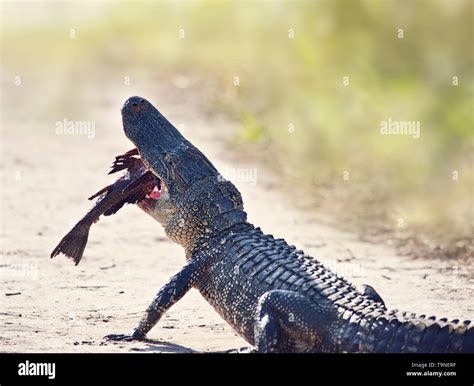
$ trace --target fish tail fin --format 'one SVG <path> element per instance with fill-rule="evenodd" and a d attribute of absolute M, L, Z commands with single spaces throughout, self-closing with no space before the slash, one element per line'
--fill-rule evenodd
<path fill-rule="evenodd" d="M 61 253 L 70 258 L 74 261 L 75 265 L 78 265 L 83 255 L 84 250 L 87 243 L 89 232 L 90 227 L 82 224 L 78 224 L 73 227 L 71 231 L 65 236 L 63 238 L 52 252 L 51 254 L 51 258 L 55 257 Z"/>

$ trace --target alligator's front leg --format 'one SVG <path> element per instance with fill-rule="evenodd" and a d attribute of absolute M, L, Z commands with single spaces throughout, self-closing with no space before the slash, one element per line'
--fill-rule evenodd
<path fill-rule="evenodd" d="M 148 307 L 144 315 L 131 335 L 123 334 L 112 334 L 105 336 L 105 339 L 123 341 L 142 340 L 153 326 L 158 322 L 163 315 L 170 307 L 184 296 L 189 290 L 206 272 L 206 260 L 204 256 L 190 261 L 162 287 L 151 303 Z"/>

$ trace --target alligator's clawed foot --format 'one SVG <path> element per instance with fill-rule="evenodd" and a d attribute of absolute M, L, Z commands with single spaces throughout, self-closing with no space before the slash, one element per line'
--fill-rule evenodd
<path fill-rule="evenodd" d="M 238 350 L 237 348 L 236 353 L 241 354 L 251 354 L 258 353 L 258 349 L 254 347 L 244 347 L 239 349 Z"/>
<path fill-rule="evenodd" d="M 222 353 L 237 354 L 241 354 L 254 353 L 258 352 L 255 348 L 249 347 L 240 347 L 242 348 L 235 349 L 231 349 L 223 351 Z"/>
<path fill-rule="evenodd" d="M 111 341 L 123 341 L 127 342 L 143 340 L 145 338 L 138 336 L 137 336 L 134 334 L 130 335 L 126 334 L 109 334 L 104 337 L 104 339 Z"/>

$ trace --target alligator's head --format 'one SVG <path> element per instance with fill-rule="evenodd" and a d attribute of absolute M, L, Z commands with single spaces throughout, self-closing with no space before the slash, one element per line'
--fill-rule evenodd
<path fill-rule="evenodd" d="M 190 251 L 195 247 L 197 241 L 215 234 L 235 224 L 245 222 L 246 218 L 240 193 L 230 182 L 224 180 L 214 166 L 201 152 L 182 136 L 180 132 L 149 102 L 143 98 L 135 96 L 128 99 L 121 110 L 125 134 L 135 145 L 145 165 L 161 181 L 159 193 L 142 201 L 139 206 L 162 224 L 170 238 Z"/>

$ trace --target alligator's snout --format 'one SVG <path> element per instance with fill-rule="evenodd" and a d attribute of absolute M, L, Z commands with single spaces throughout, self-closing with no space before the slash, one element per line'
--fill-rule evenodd
<path fill-rule="evenodd" d="M 136 114 L 142 111 L 148 109 L 149 105 L 148 101 L 138 96 L 134 96 L 127 99 L 122 108 L 122 113 L 126 112 L 130 112 Z"/>

